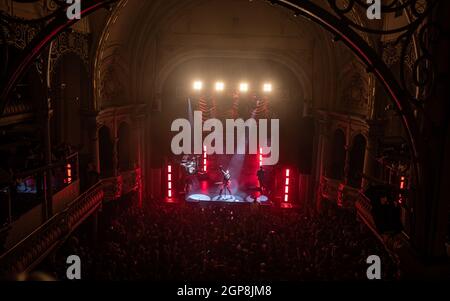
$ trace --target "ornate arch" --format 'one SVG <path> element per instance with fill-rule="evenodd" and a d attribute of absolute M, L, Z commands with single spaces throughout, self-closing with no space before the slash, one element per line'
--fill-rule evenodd
<path fill-rule="evenodd" d="M 137 10 L 136 6 L 131 6 L 129 1 L 123 0 L 116 7 L 108 21 L 99 44 L 94 67 L 95 73 L 94 85 L 95 89 L 95 100 L 97 108 L 101 106 L 102 99 L 101 84 L 105 75 L 104 69 L 105 57 L 112 55 L 113 47 L 123 47 L 117 44 L 118 39 L 129 45 L 134 45 L 128 49 L 131 60 L 127 62 L 130 76 L 128 81 L 137 95 L 130 95 L 133 102 L 142 102 L 143 97 L 150 97 L 142 93 L 142 80 L 145 72 L 153 67 L 147 64 L 152 49 L 152 45 L 160 34 L 161 24 L 167 24 L 176 19 L 186 10 L 191 10 L 203 3 L 209 3 L 205 0 L 180 2 L 181 1 L 168 2 L 155 7 L 149 2 L 145 2 Z M 290 55 L 283 55 L 275 51 L 271 52 L 265 51 L 273 57 L 269 60 L 282 64 L 294 73 L 302 87 L 305 100 L 309 101 L 313 100 L 313 90 L 308 68 L 303 67 Z M 322 55 L 324 59 L 318 62 L 323 62 L 323 67 L 328 69 L 327 74 L 334 74 L 336 66 L 332 52 L 332 41 L 328 40 L 323 30 L 319 29 L 314 37 L 319 41 L 321 49 L 325 51 Z M 175 53 L 173 58 L 162 69 L 160 76 L 155 76 L 156 85 L 153 89 L 153 97 L 157 97 L 163 82 L 161 78 L 166 78 L 170 72 L 169 70 L 176 65 L 175 61 L 183 62 L 191 57 L 195 58 L 193 51 L 185 50 L 186 53 Z M 120 19 L 133 13 L 136 25 L 129 36 L 117 36 L 122 33 L 113 28 L 121 25 Z M 323 100 L 336 98 L 335 91 L 336 83 L 334 77 L 329 77 L 327 83 L 331 88 L 324 91 Z M 240 54 L 236 51 L 234 57 L 246 57 L 244 50 Z M 224 57 L 233 57 L 231 52 L 222 51 Z M 214 55 L 207 51 L 202 51 L 205 57 Z M 308 27 L 304 32 L 316 31 Z M 281 10 L 288 16 L 290 11 Z M 264 50 L 260 50 L 260 56 L 263 55 Z M 215 51 L 216 55 L 221 51 Z"/>
<path fill-rule="evenodd" d="M 33 61 L 41 55 L 45 48 L 65 30 L 79 21 L 76 19 L 71 20 L 67 19 L 66 11 L 70 5 L 65 2 L 55 2 L 58 8 L 46 16 L 30 20 L 24 20 L 2 12 L 0 14 L 0 24 L 2 27 L 8 27 L 9 23 L 30 24 L 36 25 L 39 30 L 35 36 L 31 38 L 24 48 L 23 54 L 14 67 L 7 75 L 6 82 L 1 91 L 0 98 L 0 114 L 3 112 L 8 102 L 10 94 L 20 79 L 26 71 L 33 63 Z M 112 4 L 119 0 L 86 0 L 80 15 L 82 19 L 101 8 Z"/>
<path fill-rule="evenodd" d="M 50 88 L 52 85 L 53 78 L 55 74 L 56 67 L 66 55 L 72 54 L 78 57 L 82 62 L 87 75 L 91 77 L 90 67 L 89 48 L 89 39 L 87 34 L 80 33 L 76 32 L 68 33 L 70 32 L 62 32 L 56 39 L 51 42 L 50 46 L 48 63 L 47 78 L 47 86 Z"/>

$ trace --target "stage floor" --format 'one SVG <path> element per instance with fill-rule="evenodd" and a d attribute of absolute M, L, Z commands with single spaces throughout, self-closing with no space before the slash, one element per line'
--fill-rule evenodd
<path fill-rule="evenodd" d="M 186 202 L 219 202 L 242 203 L 254 203 L 255 201 L 254 197 L 250 195 L 246 195 L 245 193 L 241 193 L 237 194 L 220 196 L 218 195 L 208 195 L 200 193 L 190 193 L 186 198 Z M 270 204 L 269 198 L 264 195 L 259 195 L 256 199 L 257 202 L 261 204 Z"/>
<path fill-rule="evenodd" d="M 256 198 L 257 203 L 268 205 L 271 203 L 268 197 L 260 192 L 258 188 L 254 186 L 248 187 L 232 188 L 237 186 L 232 184 L 231 189 L 232 193 L 230 196 L 229 194 L 220 196 L 219 194 L 220 190 L 220 186 L 211 183 L 207 181 L 203 181 L 198 184 L 200 185 L 195 185 L 193 190 L 189 192 L 185 198 L 186 202 L 217 202 L 240 203 L 254 203 Z"/>

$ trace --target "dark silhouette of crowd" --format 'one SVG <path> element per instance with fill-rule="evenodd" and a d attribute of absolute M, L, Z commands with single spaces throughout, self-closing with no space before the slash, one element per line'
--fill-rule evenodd
<path fill-rule="evenodd" d="M 369 255 L 379 255 L 382 261 L 382 278 L 388 280 L 397 278 L 396 266 L 379 241 L 357 220 L 354 212 L 336 209 L 320 215 L 310 215 L 298 209 L 283 209 L 266 206 L 235 204 L 167 204 L 154 202 L 141 208 L 133 206 L 115 208 L 104 212 L 97 238 L 92 238 L 89 227 L 80 229 L 42 268 L 58 279 L 65 279 L 67 265 L 65 259 L 70 255 L 79 255 L 82 263 L 82 279 L 111 280 L 292 280 L 365 280 L 368 266 L 366 260 Z"/>

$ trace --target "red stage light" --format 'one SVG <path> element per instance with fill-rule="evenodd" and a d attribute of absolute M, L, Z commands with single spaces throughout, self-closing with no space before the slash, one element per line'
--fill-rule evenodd
<path fill-rule="evenodd" d="M 262 152 L 262 148 L 260 148 L 259 151 L 259 165 L 260 167 L 264 164 L 262 163 L 263 157 Z"/>
<path fill-rule="evenodd" d="M 290 174 L 290 170 L 288 169 L 286 169 L 285 174 L 285 183 L 284 198 L 284 202 L 288 202 L 289 200 L 289 192 Z"/>
<path fill-rule="evenodd" d="M 403 176 L 400 177 L 400 182 L 399 186 L 400 190 L 404 190 L 405 188 L 405 186 L 406 178 Z M 403 202 L 403 198 L 402 193 L 399 193 L 398 198 L 398 203 L 401 205 Z"/>
<path fill-rule="evenodd" d="M 405 178 L 403 175 L 400 179 L 400 189 L 404 189 L 405 185 Z"/>
<path fill-rule="evenodd" d="M 168 198 L 172 198 L 172 167 L 173 166 L 169 165 L 167 167 L 167 172 L 168 194 Z"/>
<path fill-rule="evenodd" d="M 203 171 L 206 172 L 207 172 L 207 149 L 205 145 L 203 148 Z"/>
<path fill-rule="evenodd" d="M 66 165 L 66 179 L 64 179 L 64 183 L 67 184 L 71 184 L 72 182 L 72 167 L 70 163 Z"/>

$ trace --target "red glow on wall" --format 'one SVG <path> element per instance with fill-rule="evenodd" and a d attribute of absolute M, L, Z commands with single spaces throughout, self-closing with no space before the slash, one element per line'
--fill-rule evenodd
<path fill-rule="evenodd" d="M 206 146 L 203 146 L 203 171 L 206 172 L 207 172 L 207 150 Z"/>
<path fill-rule="evenodd" d="M 284 202 L 288 202 L 289 200 L 289 192 L 290 174 L 290 170 L 288 169 L 286 169 L 285 174 L 285 181 L 284 198 Z"/>

